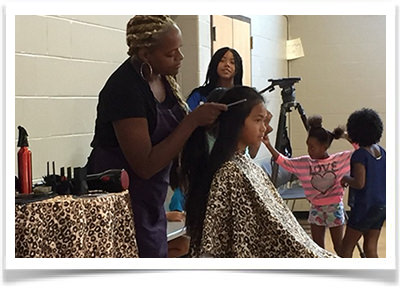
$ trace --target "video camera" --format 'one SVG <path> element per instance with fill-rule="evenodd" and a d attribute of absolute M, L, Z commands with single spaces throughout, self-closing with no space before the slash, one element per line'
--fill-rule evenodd
<path fill-rule="evenodd" d="M 275 89 L 274 86 L 279 86 L 282 90 L 281 92 L 283 103 L 291 102 L 295 101 L 295 91 L 294 84 L 300 81 L 302 79 L 299 77 L 293 77 L 291 78 L 271 79 L 267 80 L 272 83 L 271 84 L 271 85 L 259 92 L 261 94 L 267 91 L 271 92 Z"/>

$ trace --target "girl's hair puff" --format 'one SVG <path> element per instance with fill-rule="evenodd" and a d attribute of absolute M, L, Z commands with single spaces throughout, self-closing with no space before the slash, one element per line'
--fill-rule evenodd
<path fill-rule="evenodd" d="M 336 128 L 331 132 L 325 129 L 322 124 L 323 120 L 321 115 L 313 115 L 308 118 L 307 122 L 309 127 L 308 136 L 308 137 L 312 137 L 317 139 L 321 144 L 326 145 L 328 149 L 330 147 L 333 140 L 334 139 L 339 139 L 344 137 L 345 130 L 343 126 L 339 126 Z"/>

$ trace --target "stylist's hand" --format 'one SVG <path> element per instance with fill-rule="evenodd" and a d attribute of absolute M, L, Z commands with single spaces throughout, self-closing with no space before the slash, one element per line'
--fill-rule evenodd
<path fill-rule="evenodd" d="M 212 103 L 206 103 L 197 107 L 196 109 L 189 114 L 189 117 L 195 122 L 196 126 L 205 126 L 213 124 L 221 113 L 225 111 L 227 111 L 227 105 L 219 103 L 215 103 L 211 102 Z"/>

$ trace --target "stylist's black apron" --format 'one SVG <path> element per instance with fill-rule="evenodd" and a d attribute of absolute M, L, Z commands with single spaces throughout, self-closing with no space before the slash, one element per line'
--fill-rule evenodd
<path fill-rule="evenodd" d="M 164 205 L 168 188 L 171 163 L 148 180 L 143 179 L 139 177 L 134 173 L 125 159 L 121 150 L 119 147 L 106 148 L 102 147 L 95 147 L 90 155 L 87 167 L 88 174 L 101 172 L 110 169 L 124 169 L 128 172 L 130 180 L 129 188 L 136 232 L 136 237 L 139 253 L 139 257 L 167 257 L 168 248 L 167 245 L 167 223 Z M 153 146 L 160 142 L 170 134 L 177 126 L 184 116 L 183 112 L 176 100 L 167 99 L 174 96 L 168 95 L 162 104 L 156 101 L 157 121 L 156 127 L 151 136 L 151 141 Z"/>

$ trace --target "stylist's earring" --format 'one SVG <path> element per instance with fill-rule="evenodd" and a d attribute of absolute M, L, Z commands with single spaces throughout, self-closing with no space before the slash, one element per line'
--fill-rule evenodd
<path fill-rule="evenodd" d="M 148 75 L 151 75 L 153 72 L 152 67 L 149 63 L 145 62 L 143 62 L 140 67 L 140 71 L 139 71 L 142 78 L 146 81 L 147 81 L 147 77 L 146 79 L 144 71 L 145 67 L 146 67 Z"/>

